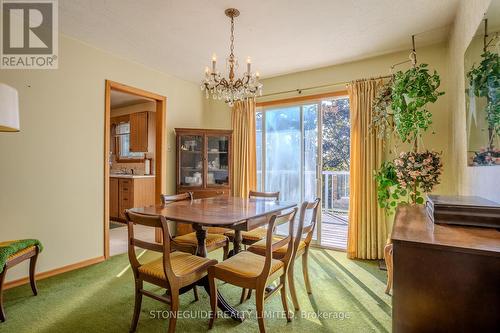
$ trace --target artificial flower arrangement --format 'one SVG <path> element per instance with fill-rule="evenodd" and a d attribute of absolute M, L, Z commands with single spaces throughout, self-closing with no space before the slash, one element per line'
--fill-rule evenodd
<path fill-rule="evenodd" d="M 405 72 L 399 71 L 390 82 L 382 86 L 374 100 L 373 109 L 372 128 L 377 131 L 378 136 L 386 140 L 394 137 L 404 142 L 413 143 L 413 150 L 409 152 L 402 152 L 392 161 L 384 162 L 375 173 L 375 180 L 377 184 L 377 194 L 379 205 L 389 213 L 400 203 L 424 204 L 424 194 L 431 192 L 435 186 L 439 184 L 442 168 L 440 153 L 433 151 L 427 151 L 419 152 L 418 142 L 423 132 L 429 129 L 432 123 L 432 115 L 427 108 L 427 104 L 436 102 L 444 92 L 437 91 L 440 85 L 440 78 L 436 71 L 429 72 L 427 63 L 416 66 L 414 62 L 414 66 Z"/>

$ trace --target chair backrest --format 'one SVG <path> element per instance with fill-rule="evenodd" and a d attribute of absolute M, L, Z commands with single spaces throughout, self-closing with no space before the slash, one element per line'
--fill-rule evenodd
<path fill-rule="evenodd" d="M 281 215 L 272 215 L 269 219 L 265 255 L 265 264 L 262 272 L 260 278 L 269 276 L 273 256 L 273 252 L 277 251 L 280 247 L 289 246 L 285 255 L 281 260 L 285 263 L 285 269 L 291 261 L 293 250 L 293 241 L 294 221 L 298 209 L 294 208 L 293 210 Z M 273 233 L 276 228 L 281 225 L 288 224 L 288 232 L 286 236 L 275 241 L 273 237 Z"/>
<path fill-rule="evenodd" d="M 193 196 L 192 192 L 187 192 L 185 193 L 177 194 L 173 195 L 169 195 L 161 194 L 160 196 L 161 202 L 163 205 L 175 202 L 186 200 L 193 200 Z"/>
<path fill-rule="evenodd" d="M 300 213 L 299 221 L 295 238 L 294 251 L 297 251 L 300 242 L 305 235 L 304 241 L 308 244 L 311 242 L 316 224 L 321 199 L 317 197 L 314 201 L 310 202 L 305 201 L 301 206 Z M 306 219 L 309 212 L 310 214 L 306 224 Z"/>
<path fill-rule="evenodd" d="M 162 205 L 167 205 L 171 203 L 182 201 L 188 201 L 186 200 L 192 201 L 193 199 L 193 193 L 191 192 L 188 192 L 184 193 L 172 195 L 169 195 L 161 194 L 160 197 Z M 193 232 L 192 226 L 188 224 L 178 223 L 176 223 L 176 231 L 175 235 L 177 236 L 187 234 Z"/>
<path fill-rule="evenodd" d="M 138 275 L 138 269 L 141 265 L 138 259 L 135 251 L 135 247 L 162 253 L 163 257 L 163 267 L 165 275 L 167 278 L 170 286 L 177 277 L 173 272 L 170 260 L 171 246 L 167 221 L 164 216 L 142 214 L 133 212 L 129 210 L 125 210 L 125 216 L 127 221 L 128 231 L 128 254 L 130 263 L 133 271 L 136 276 Z M 135 238 L 134 233 L 134 226 L 135 224 L 153 228 L 159 228 L 162 230 L 163 242 L 162 244 L 149 242 Z"/>
<path fill-rule="evenodd" d="M 255 198 L 264 199 L 270 199 L 279 200 L 280 192 L 265 192 L 249 191 L 249 198 L 252 199 L 257 199 Z"/>

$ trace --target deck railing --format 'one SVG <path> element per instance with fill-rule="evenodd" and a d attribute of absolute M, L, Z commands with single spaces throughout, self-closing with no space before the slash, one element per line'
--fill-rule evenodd
<path fill-rule="evenodd" d="M 323 195 L 322 206 L 323 210 L 340 213 L 347 213 L 349 208 L 349 193 L 350 189 L 349 182 L 349 171 L 322 171 L 322 197 Z"/>
<path fill-rule="evenodd" d="M 349 207 L 349 193 L 350 189 L 349 182 L 349 171 L 322 171 L 322 187 L 321 191 L 322 197 L 322 206 L 323 210 L 332 213 L 338 213 L 347 214 Z M 280 191 L 282 200 L 287 201 L 300 201 L 300 176 L 298 172 L 283 170 L 275 170 L 266 172 L 266 189 L 276 191 Z M 304 184 L 303 185 L 306 198 L 312 198 L 316 196 L 316 180 L 314 171 L 305 171 Z M 261 172 L 258 170 L 258 177 L 259 183 L 261 178 Z"/>

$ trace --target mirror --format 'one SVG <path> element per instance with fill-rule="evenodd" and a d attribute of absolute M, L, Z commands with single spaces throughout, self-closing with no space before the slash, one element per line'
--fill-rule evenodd
<path fill-rule="evenodd" d="M 500 1 L 493 1 L 478 28 L 465 53 L 464 61 L 465 69 L 466 118 L 467 130 L 467 153 L 469 166 L 500 166 L 500 66 L 499 62 L 500 40 L 499 36 L 500 28 Z"/>

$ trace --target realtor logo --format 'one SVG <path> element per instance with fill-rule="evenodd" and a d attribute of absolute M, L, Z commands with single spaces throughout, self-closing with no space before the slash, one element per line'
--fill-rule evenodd
<path fill-rule="evenodd" d="M 7 0 L 1 0 L 1 14 L 2 20 L 0 66 L 1 69 L 56 69 L 58 65 L 58 58 L 57 54 L 58 50 L 58 7 L 57 0 L 27 0 L 23 1 Z"/>

